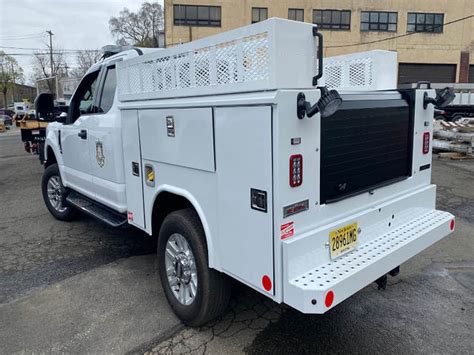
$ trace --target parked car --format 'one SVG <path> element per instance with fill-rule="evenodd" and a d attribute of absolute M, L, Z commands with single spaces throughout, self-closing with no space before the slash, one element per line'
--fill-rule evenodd
<path fill-rule="evenodd" d="M 6 126 L 11 126 L 12 124 L 12 117 L 4 114 L 0 114 L 0 120 L 2 120 Z"/>
<path fill-rule="evenodd" d="M 0 115 L 6 115 L 12 117 L 16 113 L 12 110 L 8 109 L 0 109 Z"/>

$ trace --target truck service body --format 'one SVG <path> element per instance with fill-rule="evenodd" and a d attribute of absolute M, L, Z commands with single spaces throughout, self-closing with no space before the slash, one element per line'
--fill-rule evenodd
<path fill-rule="evenodd" d="M 324 117 L 324 106 L 335 93 L 315 87 L 321 68 L 322 41 L 314 25 L 278 19 L 270 20 L 176 47 L 142 54 L 140 50 L 123 51 L 94 65 L 85 76 L 74 93 L 66 123 L 49 123 L 45 143 L 46 169 L 42 187 L 46 205 L 58 219 L 68 219 L 76 208 L 93 215 L 114 226 L 129 224 L 159 238 L 158 254 L 162 284 L 169 301 L 180 318 L 192 325 L 198 325 L 218 314 L 225 307 L 228 276 L 236 279 L 279 303 L 285 303 L 305 313 L 324 313 L 377 279 L 381 288 L 388 273 L 394 274 L 398 266 L 453 231 L 454 216 L 435 209 L 436 187 L 431 184 L 431 148 L 433 105 L 425 104 L 436 92 L 427 88 L 401 90 L 382 88 L 371 82 L 370 90 L 338 90 L 342 103 L 334 114 Z M 205 299 L 225 299 L 211 311 Z M 179 223 L 186 223 L 186 215 L 194 222 L 181 228 Z M 199 307 L 191 315 L 187 309 Z"/>

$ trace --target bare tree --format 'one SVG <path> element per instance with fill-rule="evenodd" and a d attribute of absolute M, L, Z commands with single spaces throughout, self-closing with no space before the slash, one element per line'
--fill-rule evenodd
<path fill-rule="evenodd" d="M 83 50 L 79 52 L 76 58 L 77 67 L 72 70 L 71 76 L 77 78 L 81 78 L 86 73 L 88 69 L 100 59 L 102 54 L 99 50 Z"/>
<path fill-rule="evenodd" d="M 137 12 L 130 12 L 128 8 L 124 8 L 120 13 L 118 17 L 114 17 L 110 18 L 109 23 L 110 31 L 117 39 L 117 43 L 122 45 L 127 44 L 144 47 L 159 47 L 159 35 L 164 26 L 163 9 L 161 4 L 154 2 L 144 2 Z"/>
<path fill-rule="evenodd" d="M 23 80 L 23 70 L 18 64 L 15 58 L 11 56 L 7 55 L 2 51 L 0 51 L 0 90 L 3 96 L 3 103 L 6 108 L 7 104 L 7 93 L 9 89 L 13 91 L 16 83 L 21 83 Z"/>

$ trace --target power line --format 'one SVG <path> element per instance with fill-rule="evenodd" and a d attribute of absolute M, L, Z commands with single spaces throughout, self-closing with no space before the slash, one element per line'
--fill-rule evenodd
<path fill-rule="evenodd" d="M 0 56 L 31 56 L 42 55 L 40 56 L 46 55 L 50 55 L 50 54 L 49 50 L 48 52 L 24 53 L 0 53 Z M 53 51 L 53 54 L 58 55 L 76 55 L 81 54 L 82 50 L 78 50 L 74 52 L 59 52 Z M 41 49 L 44 50 L 46 49 Z"/>
<path fill-rule="evenodd" d="M 45 35 L 41 35 L 41 36 L 24 37 L 8 38 L 0 38 L 0 41 L 16 41 L 27 40 L 29 41 L 34 40 L 38 40 L 45 37 L 43 36 Z"/>
<path fill-rule="evenodd" d="M 28 34 L 18 35 L 10 35 L 0 36 L 0 40 L 7 40 L 24 39 L 33 38 L 42 37 L 46 34 L 44 32 L 41 32 L 37 33 Z"/>
<path fill-rule="evenodd" d="M 8 49 L 27 50 L 36 50 L 41 51 L 46 49 L 44 48 L 40 48 L 22 47 L 18 47 L 4 46 L 0 46 L 0 48 Z M 97 52 L 101 50 L 97 49 L 61 49 L 61 52 L 69 52 L 88 51 L 95 51 Z"/>
<path fill-rule="evenodd" d="M 383 38 L 383 39 L 376 40 L 364 42 L 355 43 L 343 45 L 325 46 L 325 49 L 334 48 L 338 48 L 349 47 L 378 43 L 391 40 L 409 36 L 422 33 L 427 33 L 425 32 L 410 32 L 401 35 Z M 437 25 L 433 26 L 433 29 L 446 26 L 455 23 L 463 21 L 468 19 L 474 17 L 474 14 L 468 16 L 451 21 L 444 24 Z"/>

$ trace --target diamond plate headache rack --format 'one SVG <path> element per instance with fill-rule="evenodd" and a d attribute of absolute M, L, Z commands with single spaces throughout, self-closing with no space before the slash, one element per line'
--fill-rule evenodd
<path fill-rule="evenodd" d="M 119 101 L 147 100 L 174 97 L 194 96 L 281 89 L 286 88 L 313 88 L 312 79 L 317 73 L 317 51 L 318 41 L 313 35 L 313 25 L 294 21 L 273 18 L 262 22 L 167 49 L 146 54 L 117 64 L 118 91 Z"/>

